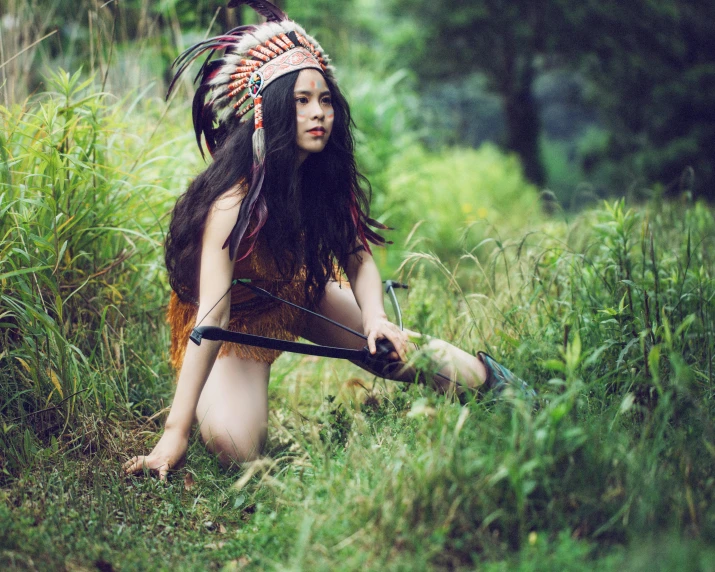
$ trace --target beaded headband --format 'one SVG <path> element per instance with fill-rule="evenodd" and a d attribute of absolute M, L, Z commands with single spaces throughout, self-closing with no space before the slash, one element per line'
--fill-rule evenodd
<path fill-rule="evenodd" d="M 249 238 L 255 236 L 265 222 L 266 214 L 265 201 L 260 195 L 265 169 L 265 142 L 262 107 L 262 91 L 274 80 L 289 73 L 305 69 L 316 69 L 334 82 L 333 71 L 328 58 L 319 44 L 283 12 L 268 0 L 230 0 L 228 7 L 233 8 L 245 4 L 267 19 L 265 23 L 238 27 L 222 35 L 207 39 L 185 50 L 172 64 L 177 70 L 169 87 L 167 99 L 171 93 L 178 79 L 193 61 L 205 53 L 209 52 L 195 80 L 200 82 L 193 101 L 193 123 L 198 145 L 203 157 L 202 134 L 208 151 L 213 155 L 217 145 L 218 126 L 226 124 L 233 117 L 243 122 L 247 113 L 254 109 L 254 132 L 252 141 L 254 162 L 249 190 L 242 202 L 237 222 L 224 246 L 229 248 L 229 256 L 234 259 L 254 210 L 258 215 L 254 229 Z M 222 58 L 211 60 L 217 49 L 224 52 Z"/>

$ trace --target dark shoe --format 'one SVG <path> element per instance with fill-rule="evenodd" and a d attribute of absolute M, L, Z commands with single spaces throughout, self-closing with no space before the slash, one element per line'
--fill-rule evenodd
<path fill-rule="evenodd" d="M 494 360 L 490 355 L 480 351 L 476 355 L 484 365 L 487 373 L 487 378 L 484 384 L 485 389 L 493 393 L 493 395 L 498 396 L 502 394 L 507 387 L 513 388 L 516 394 L 529 399 L 537 399 L 537 393 L 523 380 L 518 377 L 509 370 Z"/>

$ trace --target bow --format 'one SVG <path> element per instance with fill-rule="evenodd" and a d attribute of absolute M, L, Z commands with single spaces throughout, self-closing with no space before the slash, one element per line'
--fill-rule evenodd
<path fill-rule="evenodd" d="M 200 326 L 200 321 L 190 334 L 191 341 L 200 346 L 202 339 L 213 341 L 222 341 L 300 354 L 344 359 L 363 364 L 372 371 L 387 376 L 398 367 L 402 365 L 402 361 L 388 358 L 395 348 L 387 339 L 377 339 L 376 344 L 376 353 L 372 355 L 366 345 L 361 350 L 282 340 L 275 338 L 227 330 L 214 326 Z M 269 298 L 287 304 L 313 316 L 317 317 L 365 340 L 367 336 L 319 313 L 279 297 L 251 283 L 249 279 L 234 279 L 226 293 L 215 303 L 214 308 L 235 284 L 239 284 L 247 288 L 258 296 Z M 408 288 L 408 286 L 388 279 L 385 283 L 385 292 L 389 295 L 400 329 L 403 329 L 402 317 L 395 290 L 397 288 Z M 452 380 L 437 371 L 434 375 L 452 383 Z"/>

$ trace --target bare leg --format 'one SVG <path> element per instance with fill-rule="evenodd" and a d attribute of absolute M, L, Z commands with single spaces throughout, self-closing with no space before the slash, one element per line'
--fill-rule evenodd
<path fill-rule="evenodd" d="M 200 396 L 196 411 L 196 417 L 199 424 L 202 438 L 209 450 L 217 455 L 223 466 L 254 460 L 259 456 L 266 441 L 268 413 L 267 390 L 270 368 L 269 364 L 243 359 L 230 355 L 216 360 Z"/>
<path fill-rule="evenodd" d="M 464 351 L 442 340 L 421 338 L 427 341 L 420 346 L 436 365 L 436 371 L 464 386 L 475 388 L 483 384 L 487 374 L 484 366 L 480 360 Z M 347 288 L 342 289 L 333 281 L 326 286 L 326 292 L 318 308 L 320 313 L 357 331 L 362 331 L 361 311 L 351 290 Z M 365 346 L 364 340 L 320 319 L 308 316 L 301 336 L 315 343 L 339 346 L 358 349 Z M 393 380 L 413 382 L 419 373 L 411 366 L 395 372 Z M 449 384 L 441 382 L 439 378 L 435 378 L 435 382 L 443 391 L 449 389 Z M 407 330 L 410 335 L 420 338 L 419 334 Z"/>

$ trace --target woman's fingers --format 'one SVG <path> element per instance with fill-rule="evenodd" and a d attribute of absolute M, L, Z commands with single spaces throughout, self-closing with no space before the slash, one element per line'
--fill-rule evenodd
<path fill-rule="evenodd" d="M 406 361 L 406 345 L 407 339 L 406 334 L 395 325 L 390 323 L 389 327 L 385 328 L 384 336 L 392 345 L 394 347 L 395 351 L 391 357 L 397 357 L 402 361 Z"/>
<path fill-rule="evenodd" d="M 138 472 L 143 469 L 145 462 L 145 456 L 135 456 L 124 464 L 123 467 L 126 474 L 134 474 Z"/>
<path fill-rule="evenodd" d="M 367 341 L 368 347 L 370 354 L 375 354 L 376 352 L 376 333 L 372 332 L 370 332 L 368 336 Z"/>
<path fill-rule="evenodd" d="M 160 460 L 153 458 L 150 456 L 136 456 L 124 463 L 123 467 L 127 475 L 139 473 L 145 469 L 158 472 L 160 479 L 165 480 L 171 465 L 165 460 Z"/>
<path fill-rule="evenodd" d="M 386 320 L 379 320 L 372 323 L 365 328 L 365 332 L 367 335 L 367 345 L 370 352 L 373 356 L 376 352 L 376 343 L 377 339 L 383 338 L 389 341 L 393 346 L 395 351 L 390 353 L 390 359 L 399 359 L 402 361 L 407 361 L 407 341 L 408 343 L 407 333 L 400 329 L 394 324 Z"/>
<path fill-rule="evenodd" d="M 390 353 L 390 358 L 395 359 L 399 359 L 402 361 L 407 361 L 406 350 L 406 336 L 401 330 L 389 328 L 374 337 L 379 337 L 387 339 L 392 345 L 395 351 Z"/>
<path fill-rule="evenodd" d="M 135 474 L 147 469 L 154 473 L 158 473 L 161 480 L 165 480 L 169 472 L 175 466 L 182 461 L 185 454 L 187 445 L 188 437 L 181 432 L 172 431 L 166 430 L 157 444 L 148 456 L 134 456 L 123 465 L 126 474 Z"/>
<path fill-rule="evenodd" d="M 406 350 L 406 338 L 400 330 L 396 332 L 392 332 L 392 336 L 388 337 L 401 361 L 407 361 Z"/>

